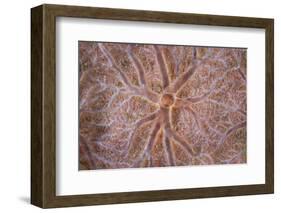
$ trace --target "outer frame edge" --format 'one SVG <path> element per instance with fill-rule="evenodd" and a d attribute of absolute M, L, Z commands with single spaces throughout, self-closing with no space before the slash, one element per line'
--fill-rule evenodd
<path fill-rule="evenodd" d="M 41 25 L 32 23 L 32 62 L 31 60 L 32 68 L 32 92 L 32 132 L 31 157 L 32 161 L 31 184 L 31 203 L 42 208 L 68 207 L 73 206 L 99 205 L 123 203 L 144 202 L 171 200 L 190 199 L 214 197 L 246 195 L 263 194 L 274 193 L 274 187 L 273 136 L 273 129 L 270 130 L 270 136 L 273 142 L 267 143 L 266 150 L 267 157 L 266 170 L 266 184 L 255 185 L 203 188 L 154 191 L 114 193 L 85 195 L 56 196 L 55 191 L 55 155 L 55 144 L 49 145 L 47 143 L 43 134 L 45 126 L 49 126 L 49 121 L 45 121 L 43 116 L 46 111 L 46 107 L 43 101 L 44 97 L 50 98 L 50 94 L 47 94 L 43 86 L 34 82 L 34 78 L 40 78 L 44 86 L 46 72 L 51 72 L 55 63 L 55 51 L 47 44 L 54 44 L 55 34 L 51 35 L 51 40 L 48 40 L 44 30 L 46 24 L 50 24 L 51 27 L 55 27 L 53 20 L 57 16 L 96 18 L 101 18 L 119 20 L 125 20 L 138 21 L 141 13 L 145 12 L 145 18 L 139 21 L 150 21 L 175 23 L 174 20 L 178 18 L 183 18 L 188 16 L 193 17 L 189 24 L 202 24 L 220 26 L 229 26 L 261 28 L 266 28 L 266 42 L 269 47 L 266 51 L 267 73 L 272 71 L 266 83 L 268 89 L 268 83 L 273 83 L 273 60 L 268 62 L 269 49 L 273 57 L 273 19 L 241 17 L 208 15 L 202 14 L 192 14 L 151 11 L 130 10 L 122 9 L 79 7 L 75 6 L 55 5 L 45 4 L 31 9 L 32 16 L 31 20 L 35 20 L 35 13 L 40 13 Z M 39 131 L 39 142 L 37 142 L 36 129 L 33 128 L 35 124 L 35 119 L 39 119 L 40 123 L 41 131 Z M 39 56 L 39 62 L 35 62 L 36 58 L 34 52 L 38 45 L 41 53 Z M 123 16 L 121 12 L 129 13 L 131 15 L 136 14 L 136 18 Z M 50 163 L 47 162 L 46 156 L 54 156 Z M 45 176 L 51 171 L 51 181 Z M 40 166 L 35 166 L 34 160 L 40 162 Z M 168 17 L 164 19 L 162 18 L 167 15 L 172 17 L 170 22 Z M 187 20 L 175 22 L 185 24 Z M 149 18 L 150 14 L 155 14 L 154 18 Z M 39 106 L 35 105 L 41 97 Z M 35 112 L 36 106 L 41 113 Z M 35 33 L 36 27 L 41 33 Z M 40 92 L 34 93 L 34 89 L 38 89 Z M 52 57 L 48 59 L 44 53 Z M 270 106 L 275 103 L 272 99 Z M 226 25 L 232 21 L 233 19 L 233 24 Z M 272 87 L 269 92 L 274 92 Z M 47 65 L 50 59 L 51 65 Z M 51 92 L 55 91 L 55 85 Z M 108 15 L 107 12 L 114 12 Z M 223 22 L 223 18 L 228 19 Z M 35 151 L 40 151 L 36 155 Z M 273 116 L 271 111 L 270 118 Z M 273 120 L 269 122 L 272 125 Z M 83 14 L 78 15 L 81 11 Z M 243 19 L 242 23 L 238 22 Z M 272 41 L 268 41 L 270 37 Z M 55 141 L 50 142 L 55 143 Z"/>

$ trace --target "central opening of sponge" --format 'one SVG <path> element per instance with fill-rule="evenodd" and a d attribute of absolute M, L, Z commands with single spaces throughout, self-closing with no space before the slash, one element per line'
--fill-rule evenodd
<path fill-rule="evenodd" d="M 172 94 L 164 94 L 163 96 L 162 94 L 161 101 L 161 105 L 165 107 L 171 107 L 169 106 L 173 105 L 174 101 L 174 98 Z"/>

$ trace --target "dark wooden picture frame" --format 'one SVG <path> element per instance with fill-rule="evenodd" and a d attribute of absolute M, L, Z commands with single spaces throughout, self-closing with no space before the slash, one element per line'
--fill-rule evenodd
<path fill-rule="evenodd" d="M 44 208 L 106 204 L 157 201 L 212 197 L 246 195 L 259 194 L 266 194 L 274 192 L 274 19 L 208 15 L 148 11 L 101 8 L 55 5 L 42 5 L 31 9 L 31 203 L 37 206 Z M 266 77 L 266 117 L 265 121 L 266 127 L 266 135 L 265 139 L 266 145 L 265 154 L 266 158 L 265 169 L 265 184 L 227 186 L 215 187 L 150 191 L 130 192 L 59 196 L 56 195 L 56 39 L 56 17 L 68 17 L 102 19 L 154 22 L 218 26 L 257 28 L 265 29 L 266 38 L 266 59 L 265 75 Z"/>

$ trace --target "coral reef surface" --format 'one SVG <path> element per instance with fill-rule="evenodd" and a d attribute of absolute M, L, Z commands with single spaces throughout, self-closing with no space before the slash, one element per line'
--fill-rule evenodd
<path fill-rule="evenodd" d="M 79 170 L 126 168 L 174 166 L 226 164 L 246 163 L 246 49 L 240 48 L 222 48 L 164 45 L 112 43 L 80 41 L 79 46 Z"/>

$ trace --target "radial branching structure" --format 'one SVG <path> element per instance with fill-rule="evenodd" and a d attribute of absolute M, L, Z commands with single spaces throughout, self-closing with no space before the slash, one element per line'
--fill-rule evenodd
<path fill-rule="evenodd" d="M 92 42 L 79 42 L 79 66 L 80 116 L 79 125 L 80 169 L 95 169 L 141 167 L 220 164 L 241 163 L 246 163 L 246 49 L 230 48 L 216 48 L 162 45 L 127 44 Z"/>

